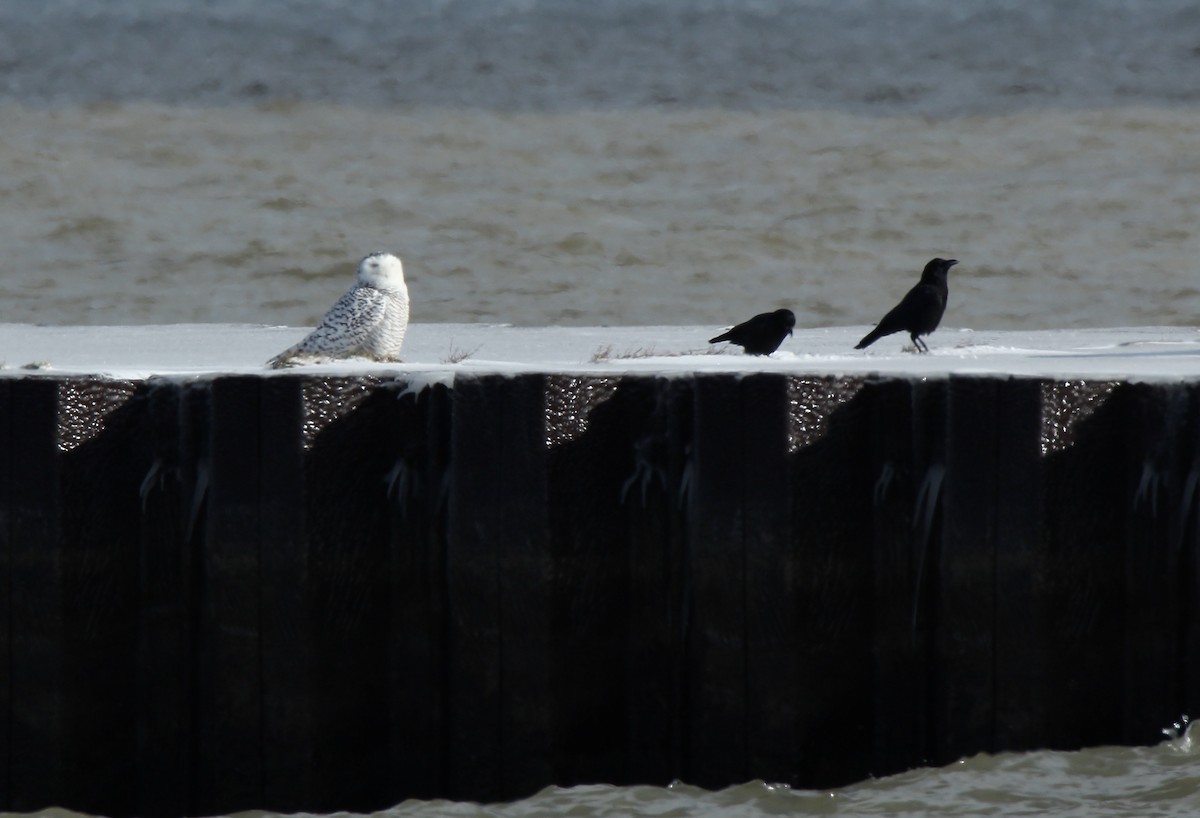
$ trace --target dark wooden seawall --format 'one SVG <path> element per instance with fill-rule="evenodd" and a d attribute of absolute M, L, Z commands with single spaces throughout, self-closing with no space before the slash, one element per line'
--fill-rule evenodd
<path fill-rule="evenodd" d="M 410 797 L 490 800 L 522 797 L 549 783 L 686 781 L 714 788 L 755 778 L 821 788 L 986 751 L 1158 741 L 1162 727 L 1200 707 L 1200 387 L 1190 382 L 1155 385 L 977 377 L 926 379 L 799 377 L 785 374 L 597 377 L 459 375 L 450 388 L 367 379 L 230 376 L 186 382 L 27 377 L 0 381 L 0 809 L 27 811 L 53 804 L 112 816 L 204 815 L 253 808 L 317 811 L 380 809 Z"/>

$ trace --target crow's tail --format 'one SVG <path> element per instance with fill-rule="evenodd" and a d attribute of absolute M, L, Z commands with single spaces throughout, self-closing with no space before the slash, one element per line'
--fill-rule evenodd
<path fill-rule="evenodd" d="M 878 326 L 861 339 L 854 349 L 863 349 L 876 341 L 880 338 L 889 333 L 882 332 Z"/>

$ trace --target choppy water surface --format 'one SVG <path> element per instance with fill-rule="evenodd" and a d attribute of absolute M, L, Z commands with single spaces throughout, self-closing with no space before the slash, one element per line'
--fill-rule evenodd
<path fill-rule="evenodd" d="M 1054 816 L 1058 818 L 1107 818 L 1111 816 L 1191 816 L 1200 813 L 1200 766 L 1190 748 L 1171 742 L 1155 748 L 1101 748 L 1081 752 L 980 755 L 941 769 L 924 769 L 831 791 L 799 791 L 755 781 L 714 793 L 678 783 L 667 788 L 598 786 L 546 789 L 532 798 L 511 804 L 488 806 L 442 802 L 407 802 L 377 815 L 388 818 L 430 818 L 437 816 L 488 816 L 496 818 L 555 818 L 559 816 L 691 816 L 741 818 L 776 815 L 812 816 L 831 815 L 854 816 Z"/>
<path fill-rule="evenodd" d="M 510 803 L 490 805 L 441 801 L 408 801 L 372 815 L 376 818 L 611 818 L 657 818 L 665 815 L 692 818 L 753 818 L 776 815 L 807 816 L 1052 816 L 1056 818 L 1178 818 L 1200 814 L 1200 762 L 1189 738 L 1144 748 L 1101 747 L 1077 752 L 1044 752 L 976 756 L 942 768 L 916 770 L 831 791 L 801 791 L 756 780 L 715 792 L 677 783 L 668 787 L 591 785 L 568 788 L 550 787 L 529 798 Z M 75 813 L 53 808 L 36 813 L 37 818 L 72 818 Z M 269 818 L 277 813 L 241 812 L 237 818 Z"/>
<path fill-rule="evenodd" d="M 768 307 L 789 305 L 802 325 L 871 324 L 935 254 L 958 257 L 947 324 L 981 329 L 1196 323 L 1200 310 L 1200 37 L 1200 11 L 1191 3 L 1067 2 L 751 2 L 616 0 L 592 4 L 539 1 L 354 3 L 302 0 L 270 6 L 234 0 L 197 4 L 123 0 L 107 4 L 11 2 L 0 9 L 0 168 L 0 321 L 64 323 L 252 322 L 310 324 L 344 288 L 359 256 L 386 247 L 407 260 L 416 321 L 502 321 L 523 324 L 723 324 Z"/>
<path fill-rule="evenodd" d="M 1150 108 L 1076 112 L 1042 111 L 934 122 L 918 117 L 867 117 L 835 112 L 660 111 L 552 113 L 359 109 L 314 102 L 214 109 L 123 103 L 67 109 L 8 108 L 0 159 L 4 167 L 0 320 L 49 323 L 312 322 L 343 289 L 364 250 L 391 247 L 406 260 L 417 322 L 497 321 L 524 324 L 717 324 L 778 304 L 793 308 L 801 325 L 869 324 L 899 297 L 933 255 L 958 257 L 947 324 L 981 329 L 1196 323 L 1200 311 L 1200 113 Z"/>

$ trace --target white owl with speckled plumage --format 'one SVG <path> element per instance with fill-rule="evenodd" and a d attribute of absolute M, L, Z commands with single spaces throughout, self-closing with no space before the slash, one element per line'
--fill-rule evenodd
<path fill-rule="evenodd" d="M 374 253 L 363 258 L 358 267 L 355 285 L 332 306 L 315 329 L 299 343 L 268 361 L 269 367 L 280 368 L 338 358 L 359 357 L 388 362 L 398 361 L 409 318 L 409 300 L 401 260 L 391 253 Z"/>

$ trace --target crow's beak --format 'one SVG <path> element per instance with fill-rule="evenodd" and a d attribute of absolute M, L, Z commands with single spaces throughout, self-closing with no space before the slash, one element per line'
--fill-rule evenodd
<path fill-rule="evenodd" d="M 947 261 L 947 268 L 954 266 L 955 265 L 959 263 L 956 259 L 952 259 Z"/>

